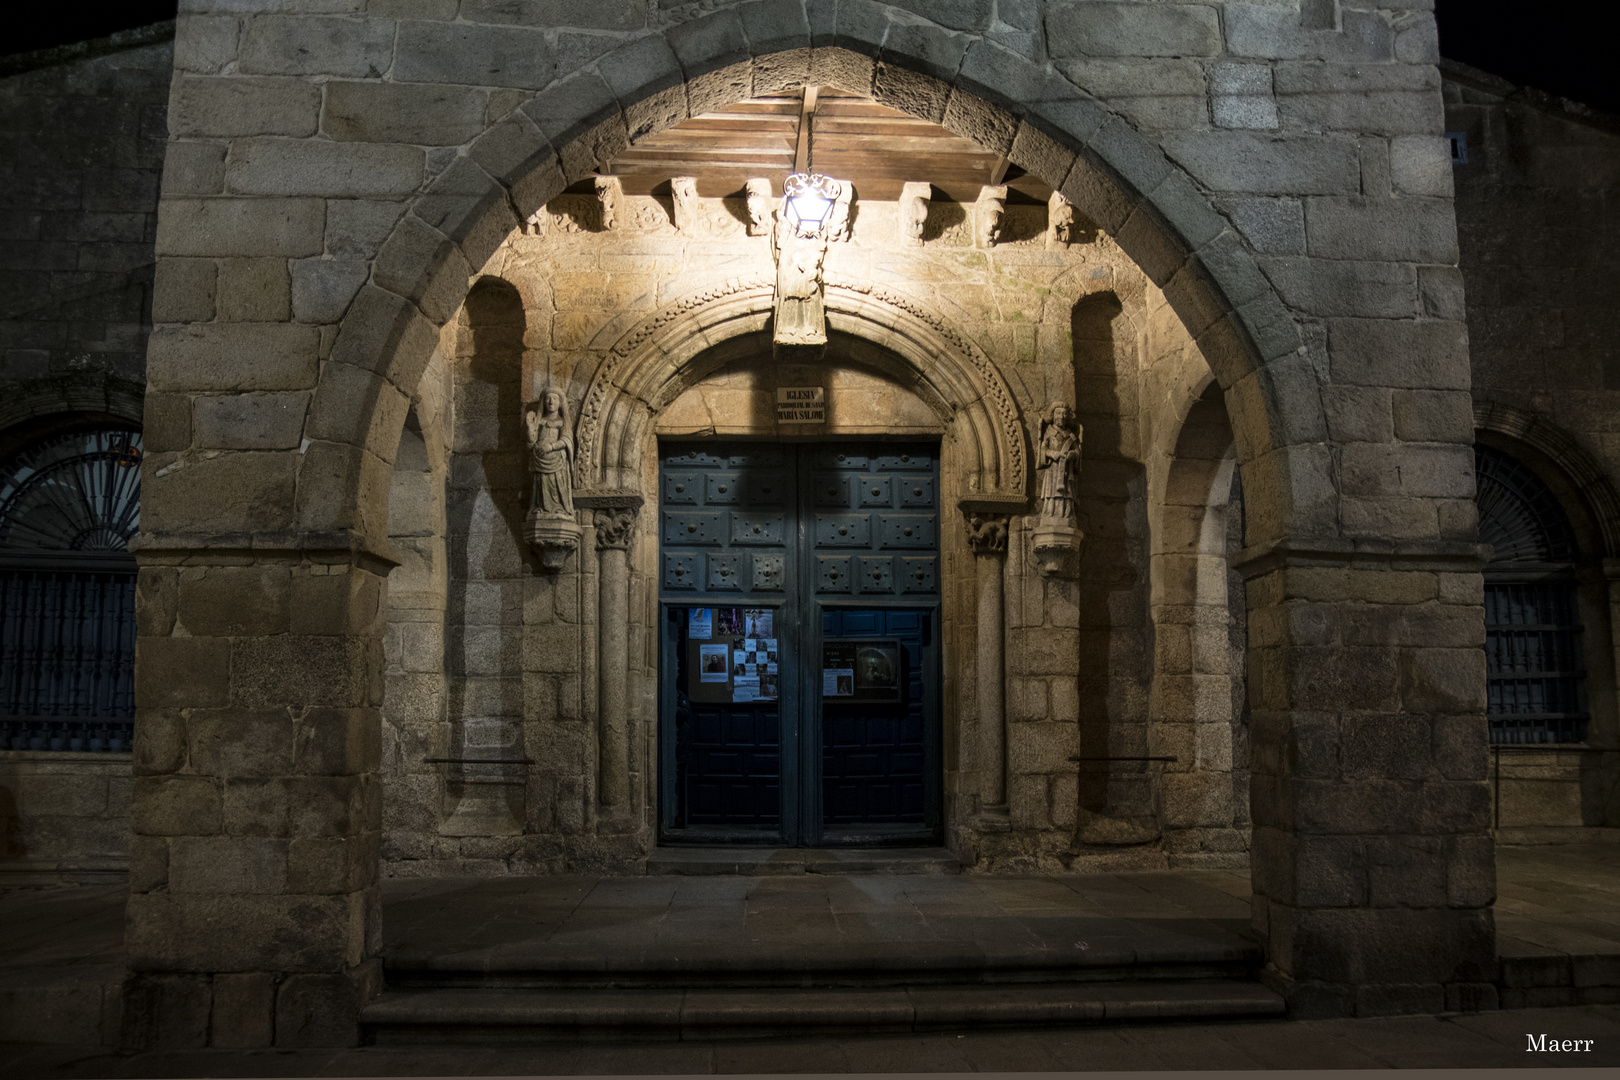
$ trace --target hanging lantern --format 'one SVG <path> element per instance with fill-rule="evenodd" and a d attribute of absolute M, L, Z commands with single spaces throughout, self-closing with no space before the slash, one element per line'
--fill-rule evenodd
<path fill-rule="evenodd" d="M 783 214 L 800 237 L 814 237 L 822 230 L 843 187 L 839 181 L 817 174 L 796 173 L 787 177 L 784 187 Z"/>

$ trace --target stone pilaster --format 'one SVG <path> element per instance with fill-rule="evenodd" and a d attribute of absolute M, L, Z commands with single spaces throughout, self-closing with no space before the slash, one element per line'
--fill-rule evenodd
<path fill-rule="evenodd" d="M 380 988 L 380 711 L 386 563 L 350 551 L 147 551 L 140 553 L 131 887 L 125 926 L 129 973 L 124 1012 L 124 1041 L 131 1046 L 353 1045 L 358 1039 L 358 1008 Z"/>
<path fill-rule="evenodd" d="M 1329 541 L 1246 549 L 1234 561 L 1249 580 L 1254 926 L 1268 953 L 1267 979 L 1287 996 L 1294 1016 L 1438 1012 L 1493 1003 L 1495 874 L 1487 770 L 1484 634 L 1478 545 L 1434 542 L 1371 550 L 1367 544 Z"/>

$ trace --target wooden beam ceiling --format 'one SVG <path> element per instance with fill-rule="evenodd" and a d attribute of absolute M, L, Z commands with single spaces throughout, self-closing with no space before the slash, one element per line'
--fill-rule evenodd
<path fill-rule="evenodd" d="M 818 172 L 853 183 L 858 199 L 881 201 L 897 200 L 903 183 L 920 180 L 934 185 L 936 199 L 973 203 L 984 184 L 1007 183 L 1010 202 L 1046 202 L 1052 189 L 999 157 L 935 124 L 912 117 L 861 96 L 822 87 L 813 98 L 796 94 L 751 99 L 689 120 L 636 143 L 613 160 L 609 167 L 628 194 L 667 194 L 670 176 L 694 176 L 699 194 L 708 197 L 741 196 L 746 179 L 768 177 L 779 195 L 786 176 L 808 162 Z M 801 129 L 801 117 L 809 120 L 809 129 Z"/>

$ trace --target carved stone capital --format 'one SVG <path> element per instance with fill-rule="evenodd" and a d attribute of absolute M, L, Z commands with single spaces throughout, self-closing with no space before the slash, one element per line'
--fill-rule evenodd
<path fill-rule="evenodd" d="M 963 509 L 968 542 L 976 556 L 1002 556 L 1006 555 L 1010 515 L 975 509 Z"/>
<path fill-rule="evenodd" d="M 596 547 L 598 551 L 627 549 L 633 537 L 640 507 L 608 507 L 593 510 L 593 523 L 595 527 Z"/>

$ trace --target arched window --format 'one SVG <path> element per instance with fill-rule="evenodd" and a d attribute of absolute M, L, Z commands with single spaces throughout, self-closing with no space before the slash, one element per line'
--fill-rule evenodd
<path fill-rule="evenodd" d="M 0 463 L 0 750 L 128 751 L 133 720 L 134 596 L 136 566 L 127 546 L 138 528 L 141 435 L 129 428 L 103 425 L 47 435 Z"/>
<path fill-rule="evenodd" d="M 1489 718 L 1492 743 L 1506 744 L 1580 743 L 1585 740 L 1588 716 L 1582 630 L 1577 597 L 1576 563 L 1579 553 L 1571 523 L 1554 494 L 1524 463 L 1488 445 L 1475 445 L 1480 540 L 1496 549 L 1485 573 L 1485 607 Z"/>

